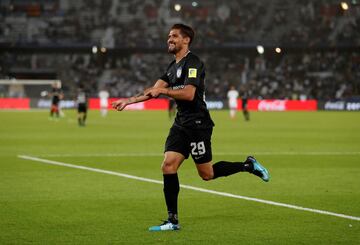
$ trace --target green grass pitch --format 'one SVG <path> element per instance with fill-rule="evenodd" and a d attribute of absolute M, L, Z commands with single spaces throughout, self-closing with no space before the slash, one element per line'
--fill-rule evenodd
<path fill-rule="evenodd" d="M 110 111 L 106 118 L 101 118 L 99 111 L 89 111 L 87 127 L 78 128 L 75 111 L 65 111 L 66 116 L 58 121 L 49 121 L 47 111 L 0 111 L 0 244 L 360 244 L 360 221 L 282 207 L 185 189 L 180 189 L 179 212 L 182 230 L 177 232 L 149 232 L 147 227 L 159 224 L 166 216 L 162 185 L 105 174 L 22 159 L 17 155 L 32 156 L 55 161 L 111 171 L 158 180 L 163 180 L 160 168 L 164 143 L 171 124 L 165 111 L 141 112 L 132 111 L 118 112 Z M 184 162 L 179 171 L 180 183 L 212 190 L 353 216 L 360 217 L 360 112 L 251 112 L 251 122 L 245 122 L 239 112 L 236 120 L 230 120 L 227 111 L 211 111 L 215 124 L 213 136 L 213 160 L 243 161 L 247 155 L 254 154 L 259 161 L 269 169 L 272 178 L 268 184 L 245 172 L 208 182 L 201 180 L 191 159 Z"/>

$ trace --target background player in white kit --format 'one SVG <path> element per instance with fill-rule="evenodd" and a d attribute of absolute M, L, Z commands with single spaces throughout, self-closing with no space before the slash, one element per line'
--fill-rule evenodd
<path fill-rule="evenodd" d="M 230 89 L 227 94 L 228 101 L 229 105 L 230 112 L 230 116 L 233 120 L 235 117 L 238 106 L 238 101 L 239 94 L 237 90 L 236 90 L 234 86 L 231 86 Z"/>
<path fill-rule="evenodd" d="M 100 99 L 100 110 L 101 116 L 106 117 L 108 110 L 108 103 L 109 93 L 104 87 L 99 93 L 98 95 Z"/>

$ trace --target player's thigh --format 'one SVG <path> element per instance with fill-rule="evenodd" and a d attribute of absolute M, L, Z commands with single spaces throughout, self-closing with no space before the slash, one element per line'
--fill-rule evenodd
<path fill-rule="evenodd" d="M 178 169 L 182 163 L 184 161 L 185 157 L 184 155 L 178 152 L 170 151 L 166 151 L 164 154 L 164 159 L 162 165 L 162 169 L 163 173 L 168 174 L 176 173 Z"/>

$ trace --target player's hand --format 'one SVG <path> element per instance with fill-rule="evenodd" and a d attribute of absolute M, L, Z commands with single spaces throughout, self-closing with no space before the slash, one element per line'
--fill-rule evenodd
<path fill-rule="evenodd" d="M 122 99 L 112 102 L 112 107 L 118 111 L 122 111 L 128 104 L 127 100 L 128 101 L 129 100 L 123 99 Z"/>
<path fill-rule="evenodd" d="M 153 98 L 157 98 L 160 94 L 164 93 L 163 88 L 150 88 L 152 89 L 147 89 L 144 93 L 145 96 L 149 96 Z"/>

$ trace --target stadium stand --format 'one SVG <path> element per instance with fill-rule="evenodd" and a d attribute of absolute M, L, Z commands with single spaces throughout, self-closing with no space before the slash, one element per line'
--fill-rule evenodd
<path fill-rule="evenodd" d="M 174 10 L 175 0 L 150 0 L 143 4 L 139 0 L 113 1 L 92 0 L 88 1 L 53 0 L 32 1 L 13 0 L 0 2 L 0 78 L 23 77 L 30 76 L 62 79 L 66 94 L 73 94 L 79 82 L 85 82 L 87 88 L 95 97 L 99 88 L 105 84 L 113 97 L 127 96 L 151 85 L 171 58 L 165 51 L 165 41 L 169 27 L 175 22 L 184 22 L 195 27 L 197 35 L 193 48 L 195 52 L 201 53 L 207 64 L 208 98 L 224 98 L 230 84 L 235 84 L 238 89 L 248 91 L 253 98 L 278 98 L 297 99 L 301 98 L 336 99 L 356 97 L 360 95 L 360 61 L 359 44 L 360 7 L 355 0 L 348 10 L 344 10 L 338 1 L 286 1 L 282 0 L 270 1 L 226 1 L 212 0 L 199 2 L 193 1 L 182 1 L 181 11 Z M 265 46 L 265 53 L 261 55 L 255 52 L 255 47 L 260 44 Z M 36 96 L 38 92 L 24 91 L 21 96 Z M 1 96 L 10 95 L 4 87 L 0 87 Z M 281 54 L 274 52 L 274 47 L 282 47 Z M 90 52 L 93 46 L 99 47 L 97 52 Z M 101 52 L 100 47 L 107 49 Z"/>

